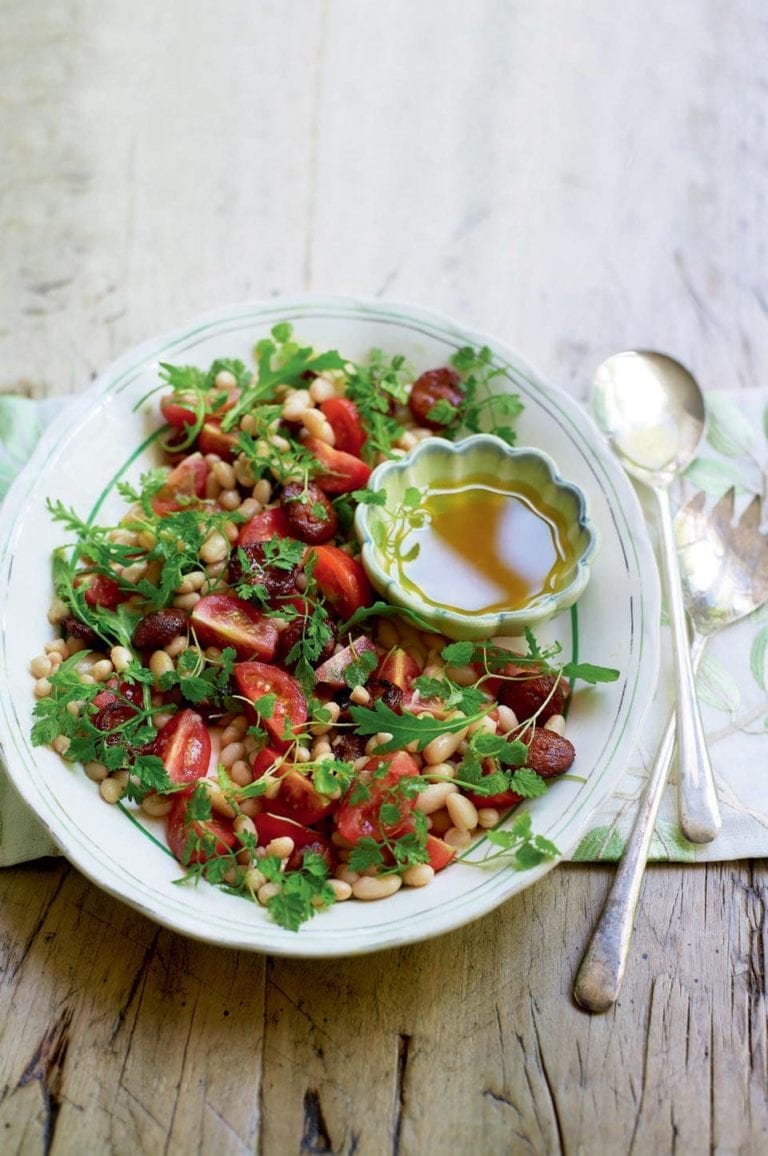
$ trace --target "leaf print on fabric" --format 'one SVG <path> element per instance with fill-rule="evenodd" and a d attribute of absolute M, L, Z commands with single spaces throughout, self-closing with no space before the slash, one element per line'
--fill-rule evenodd
<path fill-rule="evenodd" d="M 737 395 L 709 394 L 706 402 L 707 420 L 706 439 L 717 452 L 731 458 L 740 458 L 750 456 L 754 442 L 754 431 L 743 414 Z"/>
<path fill-rule="evenodd" d="M 40 436 L 41 428 L 38 404 L 30 399 L 0 394 L 0 499 L 4 496 L 15 477 L 30 456 Z"/>
<path fill-rule="evenodd" d="M 763 626 L 753 640 L 750 655 L 750 666 L 754 677 L 761 689 L 768 690 L 768 626 Z"/>
<path fill-rule="evenodd" d="M 651 843 L 650 858 L 656 860 L 671 860 L 685 862 L 692 862 L 696 860 L 697 845 L 690 842 L 685 838 L 677 824 L 660 820 L 656 825 L 654 836 Z"/>
<path fill-rule="evenodd" d="M 571 857 L 572 861 L 583 862 L 600 860 L 613 861 L 618 861 L 624 853 L 625 841 L 617 830 L 608 826 L 601 826 L 593 829 L 584 837 Z"/>
<path fill-rule="evenodd" d="M 685 472 L 685 479 L 695 487 L 714 497 L 720 497 L 733 485 L 740 494 L 752 491 L 742 463 L 737 465 L 733 462 L 702 458 L 697 458 Z"/>
<path fill-rule="evenodd" d="M 702 700 L 715 709 L 732 714 L 741 706 L 741 695 L 737 681 L 720 660 L 709 655 L 704 655 L 696 679 L 697 692 Z"/>

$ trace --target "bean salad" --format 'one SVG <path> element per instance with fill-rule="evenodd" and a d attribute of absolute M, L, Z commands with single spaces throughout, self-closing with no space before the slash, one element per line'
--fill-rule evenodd
<path fill-rule="evenodd" d="M 254 348 L 253 365 L 221 358 L 207 368 L 163 364 L 155 448 L 160 463 L 135 482 L 116 483 L 126 510 L 116 525 L 103 526 L 52 499 L 49 512 L 69 538 L 53 557 L 54 597 L 48 618 L 58 634 L 30 664 L 36 698 L 33 743 L 50 746 L 68 762 L 82 764 L 105 802 L 138 816 L 157 839 L 159 826 L 184 882 L 204 881 L 262 905 L 276 922 L 292 930 L 334 902 L 382 900 L 404 887 L 423 887 L 482 841 L 482 862 L 502 860 L 518 870 L 557 856 L 557 848 L 533 831 L 528 811 L 504 819 L 522 800 L 538 796 L 574 763 L 575 748 L 563 732 L 573 681 L 611 681 L 618 672 L 589 664 L 561 663 L 559 645 L 542 646 L 529 631 L 523 639 L 451 643 L 413 613 L 378 600 L 361 564 L 352 522 L 357 504 L 384 500 L 366 486 L 376 464 L 405 454 L 424 438 L 489 430 L 513 444 L 520 400 L 497 386 L 502 372 L 487 349 L 460 348 L 447 364 L 416 372 L 404 358 L 373 350 L 361 363 L 301 344 L 283 323 Z"/>

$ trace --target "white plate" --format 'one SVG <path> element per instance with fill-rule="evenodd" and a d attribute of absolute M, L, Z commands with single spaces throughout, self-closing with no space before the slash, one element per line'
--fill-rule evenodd
<path fill-rule="evenodd" d="M 405 354 L 419 370 L 442 365 L 459 346 L 489 344 L 497 360 L 508 367 L 509 388 L 519 392 L 526 406 L 519 424 L 520 443 L 542 447 L 554 458 L 563 476 L 582 486 L 601 539 L 590 585 L 579 604 L 577 633 L 581 658 L 621 669 L 619 682 L 579 691 L 572 705 L 568 732 L 578 751 L 573 771 L 585 782 L 559 782 L 531 805 L 534 827 L 567 854 L 579 843 L 592 813 L 616 785 L 628 759 L 655 685 L 658 660 L 659 581 L 636 495 L 587 416 L 567 396 L 541 382 L 515 353 L 442 317 L 412 308 L 350 299 L 302 296 L 225 309 L 198 319 L 172 335 L 146 343 L 119 359 L 49 431 L 7 498 L 0 520 L 0 603 L 3 607 L 0 729 L 7 768 L 18 789 L 70 860 L 96 884 L 170 928 L 216 944 L 293 956 L 349 955 L 422 940 L 469 922 L 541 878 L 552 863 L 527 871 L 452 866 L 425 889 L 406 889 L 379 903 L 347 902 L 317 916 L 296 933 L 283 930 L 258 906 L 204 884 L 178 886 L 179 865 L 116 808 L 103 803 L 94 784 L 48 749 L 32 748 L 29 738 L 34 703 L 28 662 L 53 635 L 45 617 L 51 597 L 50 554 L 63 537 L 44 509 L 46 496 L 58 497 L 84 515 L 156 423 L 156 400 L 133 413 L 134 404 L 156 385 L 160 360 L 206 366 L 218 355 L 249 360 L 253 344 L 279 320 L 290 320 L 302 341 L 359 359 L 372 347 Z M 546 635 L 559 638 L 568 658 L 572 648 L 571 614 L 558 618 Z M 126 477 L 137 478 L 152 460 L 145 451 L 129 466 Z M 98 520 L 123 505 L 108 498 Z M 162 840 L 162 827 L 146 826 Z"/>

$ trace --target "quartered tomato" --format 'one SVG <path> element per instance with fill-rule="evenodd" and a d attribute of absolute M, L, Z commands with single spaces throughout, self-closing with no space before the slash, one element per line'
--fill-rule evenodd
<path fill-rule="evenodd" d="M 198 444 L 200 451 L 204 454 L 210 453 L 219 455 L 223 459 L 229 461 L 233 460 L 238 440 L 238 435 L 224 432 L 220 420 L 213 418 L 208 418 L 204 423 L 198 437 Z"/>
<path fill-rule="evenodd" d="M 280 789 L 278 794 L 269 801 L 270 811 L 275 814 L 282 815 L 308 826 L 312 825 L 329 815 L 337 804 L 337 800 L 331 799 L 315 790 L 310 779 L 297 770 L 288 769 L 280 778 Z"/>
<path fill-rule="evenodd" d="M 273 620 L 260 613 L 253 605 L 233 595 L 223 594 L 211 594 L 201 597 L 193 608 L 189 621 L 198 638 L 205 646 L 230 647 L 234 648 L 239 658 L 255 657 L 269 660 L 275 655 L 279 633 Z"/>
<path fill-rule="evenodd" d="M 317 438 L 309 436 L 303 444 L 321 464 L 323 471 L 313 479 L 322 490 L 329 494 L 341 494 L 365 487 L 373 470 L 359 458 L 342 450 L 334 448 Z"/>
<path fill-rule="evenodd" d="M 456 854 L 455 850 L 443 840 L 432 834 L 427 834 L 426 847 L 429 863 L 436 872 L 440 871 L 450 863 L 454 858 Z"/>
<path fill-rule="evenodd" d="M 208 471 L 208 467 L 202 454 L 196 451 L 182 460 L 169 474 L 165 484 L 152 499 L 152 507 L 155 513 L 161 517 L 188 507 L 195 498 L 200 498 L 204 496 Z"/>
<path fill-rule="evenodd" d="M 367 652 L 376 654 L 376 648 L 372 641 L 365 636 L 361 636 L 317 667 L 315 673 L 318 683 L 335 688 L 341 688 L 346 686 L 345 672 L 352 663 L 359 660 L 362 655 Z"/>
<path fill-rule="evenodd" d="M 239 545 L 244 546 L 279 538 L 291 537 L 290 528 L 285 513 L 281 507 L 275 507 L 264 511 L 254 516 L 251 520 L 244 524 L 240 532 Z"/>
<path fill-rule="evenodd" d="M 417 702 L 423 705 L 423 699 L 416 699 L 412 684 L 414 679 L 419 676 L 420 670 L 417 662 L 402 648 L 394 648 L 385 656 L 376 672 L 376 679 L 391 683 L 403 693 L 401 703 L 404 708 L 409 710 L 413 708 Z"/>
<path fill-rule="evenodd" d="M 320 409 L 333 430 L 335 437 L 335 448 L 346 453 L 359 457 L 366 439 L 365 433 L 357 406 L 350 400 L 346 398 L 333 398 L 321 403 Z"/>
<path fill-rule="evenodd" d="M 364 837 L 370 837 L 380 842 L 383 838 L 396 838 L 408 829 L 410 817 L 415 805 L 415 798 L 406 796 L 396 788 L 401 779 L 419 775 L 418 765 L 407 752 L 399 751 L 392 754 L 371 757 L 357 776 L 367 789 L 367 798 L 353 802 L 360 794 L 359 786 L 354 785 L 342 801 L 335 818 L 339 833 L 350 843 L 355 844 Z M 383 804 L 393 805 L 399 813 L 399 818 L 382 824 L 379 813 Z"/>
<path fill-rule="evenodd" d="M 277 667 L 260 662 L 242 662 L 234 666 L 234 677 L 241 694 L 253 704 L 267 695 L 276 697 L 269 717 L 261 717 L 262 724 L 269 733 L 274 746 L 280 751 L 285 750 L 290 743 L 292 734 L 296 732 L 308 721 L 307 701 L 299 685 L 292 676 Z"/>
<path fill-rule="evenodd" d="M 361 563 L 336 546 L 326 544 L 312 547 L 316 560 L 313 572 L 313 576 L 320 590 L 340 616 L 344 618 L 350 617 L 357 609 L 371 605 L 373 601 L 373 591 Z"/>
<path fill-rule="evenodd" d="M 185 792 L 174 796 L 172 808 L 166 818 L 166 836 L 170 850 L 180 863 L 186 865 L 203 863 L 216 856 L 226 854 L 236 846 L 237 840 L 231 825 L 226 819 L 212 818 L 201 820 L 188 820 L 189 795 Z"/>
<path fill-rule="evenodd" d="M 143 691 L 140 683 L 131 683 L 114 677 L 109 679 L 104 688 L 92 699 L 92 704 L 99 710 L 116 703 L 127 705 L 125 700 L 140 708 L 143 704 Z"/>
<path fill-rule="evenodd" d="M 211 740 L 206 726 L 201 716 L 191 709 L 184 709 L 173 716 L 158 733 L 152 745 L 152 753 L 162 759 L 169 777 L 175 783 L 191 782 L 204 777 L 208 769 L 211 752 Z"/>
<path fill-rule="evenodd" d="M 193 425 L 197 420 L 198 412 L 199 394 L 192 392 L 186 395 L 178 390 L 164 396 L 160 402 L 160 408 L 166 422 L 177 428 L 182 428 L 187 425 Z M 213 386 L 203 397 L 203 406 L 205 414 L 220 417 L 235 405 L 239 397 L 239 391 L 233 387 L 224 389 Z"/>
<path fill-rule="evenodd" d="M 112 609 L 129 598 L 130 594 L 122 590 L 116 580 L 101 574 L 96 574 L 89 580 L 84 593 L 85 601 L 91 606 L 97 606 Z"/>

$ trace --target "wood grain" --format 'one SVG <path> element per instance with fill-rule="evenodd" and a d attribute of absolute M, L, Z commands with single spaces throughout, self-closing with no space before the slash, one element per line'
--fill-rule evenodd
<path fill-rule="evenodd" d="M 765 183 L 768 152 L 765 99 L 768 28 L 758 0 L 744 0 L 736 15 L 719 0 L 607 3 L 405 0 L 227 0 L 125 6 L 112 0 L 0 2 L 3 11 L 0 244 L 8 276 L 0 281 L 0 386 L 41 396 L 79 390 L 125 348 L 224 302 L 307 289 L 386 296 L 444 309 L 518 346 L 548 377 L 581 398 L 602 356 L 628 345 L 662 348 L 689 364 L 706 388 L 761 384 L 768 364 Z M 635 948 L 619 1005 L 603 1018 L 589 1018 L 571 1002 L 571 979 L 611 876 L 608 868 L 566 866 L 479 923 L 429 943 L 356 960 L 306 963 L 244 955 L 181 939 L 96 890 L 64 862 L 48 860 L 0 873 L 0 1152 L 12 1154 L 190 1153 L 479 1154 L 760 1154 L 768 1149 L 765 953 L 766 863 L 652 868 L 638 915 Z"/>

